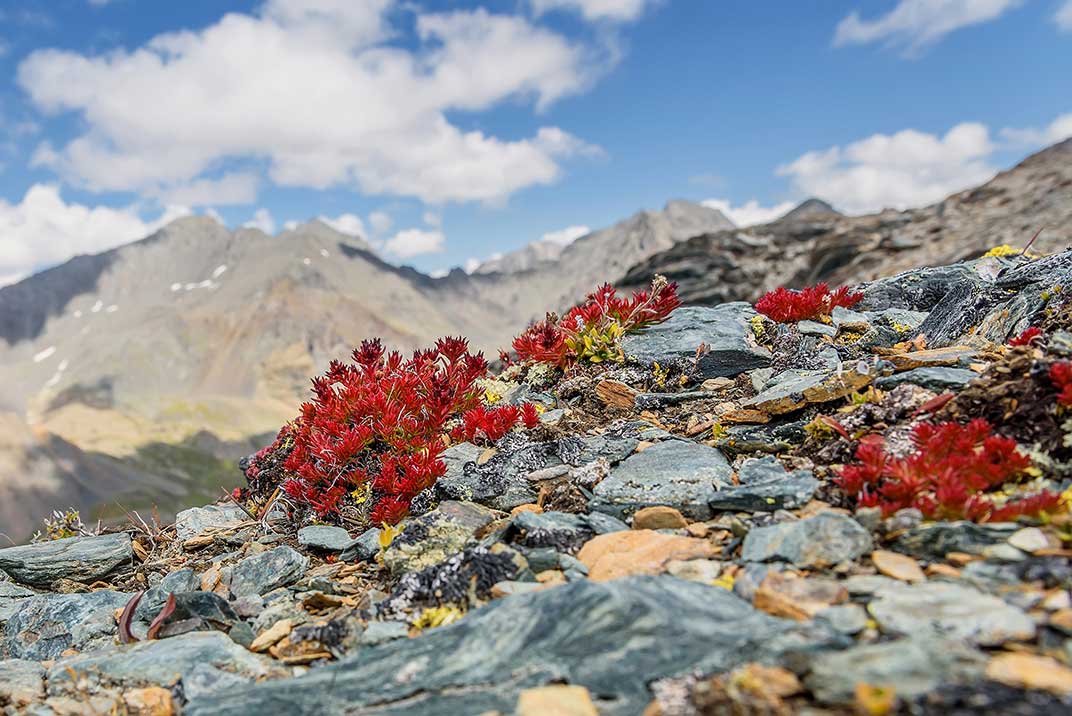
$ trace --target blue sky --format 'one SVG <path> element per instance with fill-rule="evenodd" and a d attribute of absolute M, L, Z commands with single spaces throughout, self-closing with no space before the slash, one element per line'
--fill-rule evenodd
<path fill-rule="evenodd" d="M 1072 134 L 1072 0 L 874 0 L 866 2 L 766 2 L 726 0 L 266 0 L 255 2 L 112 0 L 0 1 L 0 284 L 81 253 L 98 251 L 132 239 L 181 214 L 214 212 L 231 227 L 251 222 L 271 231 L 317 216 L 370 240 L 387 259 L 431 271 L 508 251 L 550 234 L 562 240 L 678 198 L 708 201 L 742 224 L 765 220 L 815 194 L 852 213 L 925 204 L 982 181 L 1035 149 Z"/>

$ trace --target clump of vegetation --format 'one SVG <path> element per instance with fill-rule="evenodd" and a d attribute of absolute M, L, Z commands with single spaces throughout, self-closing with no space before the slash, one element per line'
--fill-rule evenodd
<path fill-rule="evenodd" d="M 780 287 L 762 296 L 755 304 L 755 309 L 760 313 L 780 323 L 791 323 L 807 320 L 819 321 L 828 320 L 835 307 L 852 308 L 863 299 L 863 293 L 853 292 L 847 287 L 841 287 L 831 292 L 827 283 L 820 283 L 815 286 L 802 289 L 798 291 Z"/>
<path fill-rule="evenodd" d="M 1022 516 L 1038 516 L 1059 511 L 1062 506 L 1060 493 L 1043 490 L 1014 499 L 1001 500 L 995 492 L 1026 478 L 1031 468 L 1030 458 L 1021 452 L 1015 440 L 993 434 L 991 424 L 985 420 L 977 419 L 963 425 L 955 422 L 918 424 L 911 433 L 915 451 L 904 457 L 895 457 L 888 453 L 882 437 L 872 436 L 863 440 L 856 452 L 857 464 L 842 467 L 836 480 L 838 485 L 857 500 L 858 506 L 879 507 L 886 516 L 904 508 L 917 508 L 929 519 L 964 519 L 980 522 L 1013 520 Z"/>
<path fill-rule="evenodd" d="M 481 354 L 471 354 L 464 338 L 443 338 L 430 350 L 417 351 L 407 360 L 398 352 L 386 352 L 379 341 L 366 341 L 353 354 L 353 363 L 333 362 L 325 375 L 313 379 L 313 400 L 302 405 L 300 416 L 281 430 L 274 444 L 254 456 L 245 473 L 251 484 L 265 491 L 264 478 L 270 473 L 299 507 L 310 509 L 323 519 L 337 517 L 346 509 L 361 521 L 394 524 L 406 516 L 415 496 L 433 486 L 447 469 L 440 457 L 451 422 L 458 423 L 458 434 L 474 439 L 498 440 L 520 420 L 533 425 L 535 409 L 509 406 L 487 409 L 480 403 L 483 391 L 476 382 L 487 374 L 488 365 Z"/>
<path fill-rule="evenodd" d="M 30 540 L 35 543 L 88 535 L 97 534 L 85 526 L 78 510 L 71 509 L 64 511 L 54 509 L 50 516 L 42 519 L 44 531 L 37 531 Z"/>
<path fill-rule="evenodd" d="M 1032 345 L 1039 341 L 1043 336 L 1043 332 L 1039 327 L 1031 326 L 1026 329 L 1016 336 L 1007 341 L 1007 345 L 1015 347 L 1019 347 Z"/>
<path fill-rule="evenodd" d="M 1072 361 L 1065 360 L 1052 363 L 1049 369 L 1049 378 L 1054 385 L 1058 392 L 1056 399 L 1061 406 L 1068 407 L 1072 407 Z"/>
<path fill-rule="evenodd" d="M 639 291 L 628 299 L 620 297 L 612 286 L 605 284 L 589 295 L 585 303 L 574 307 L 562 319 L 550 313 L 546 319 L 531 326 L 513 341 L 512 345 L 520 360 L 548 364 L 565 369 L 579 362 L 599 363 L 609 361 L 624 361 L 620 340 L 628 333 L 665 320 L 680 303 L 676 290 L 676 284 L 668 283 L 664 277 L 656 276 L 649 291 Z"/>

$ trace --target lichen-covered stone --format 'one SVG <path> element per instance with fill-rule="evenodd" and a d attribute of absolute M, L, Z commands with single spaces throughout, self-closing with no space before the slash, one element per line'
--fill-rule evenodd
<path fill-rule="evenodd" d="M 237 597 L 253 594 L 263 595 L 274 589 L 292 584 L 303 576 L 309 564 L 309 559 L 288 546 L 281 546 L 266 552 L 245 558 L 234 567 L 230 588 L 233 595 Z"/>
<path fill-rule="evenodd" d="M 44 595 L 32 597 L 22 602 L 19 609 L 3 626 L 4 650 L 10 657 L 39 660 L 56 658 L 64 651 L 72 648 L 80 650 L 112 643 L 117 633 L 115 610 L 125 606 L 131 595 L 110 591 L 100 591 L 84 594 Z"/>
<path fill-rule="evenodd" d="M 814 517 L 753 529 L 746 536 L 743 545 L 741 558 L 745 561 L 761 561 L 780 560 L 787 561 L 801 567 L 824 567 L 855 559 L 870 551 L 872 547 L 871 535 L 853 519 L 834 512 L 822 512 Z"/>

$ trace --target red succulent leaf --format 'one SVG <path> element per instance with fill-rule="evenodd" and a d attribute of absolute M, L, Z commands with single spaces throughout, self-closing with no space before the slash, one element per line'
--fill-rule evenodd
<path fill-rule="evenodd" d="M 174 612 L 177 606 L 174 592 L 169 594 L 164 606 L 150 624 L 147 634 L 147 639 L 150 640 L 156 639 L 158 632 L 165 622 Z"/>
<path fill-rule="evenodd" d="M 130 628 L 136 608 L 144 595 L 145 591 L 139 591 L 130 598 L 120 615 L 118 623 L 118 631 L 120 642 L 126 644 L 139 641 L 139 639 L 132 634 Z"/>
<path fill-rule="evenodd" d="M 788 323 L 806 320 L 819 320 L 830 315 L 835 307 L 851 308 L 863 299 L 863 294 L 854 292 L 846 287 L 841 287 L 831 292 L 827 283 L 820 283 L 815 286 L 802 289 L 798 291 L 780 287 L 762 296 L 755 304 L 755 309 L 760 313 L 780 323 Z"/>

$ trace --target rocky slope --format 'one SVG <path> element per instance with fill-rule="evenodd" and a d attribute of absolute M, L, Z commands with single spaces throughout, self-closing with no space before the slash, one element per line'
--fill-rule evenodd
<path fill-rule="evenodd" d="M 1072 138 L 1037 153 L 982 186 L 953 195 L 933 206 L 901 212 L 890 210 L 873 215 L 853 217 L 839 215 L 827 206 L 807 202 L 779 221 L 746 229 L 715 232 L 692 238 L 635 265 L 617 285 L 630 290 L 644 285 L 658 272 L 677 282 L 686 303 L 714 304 L 734 300 L 753 300 L 777 286 L 801 287 L 823 281 L 836 285 L 857 283 L 920 266 L 937 266 L 979 256 L 993 247 L 1004 245 L 1023 248 L 1040 229 L 1041 233 L 1033 248 L 1044 253 L 1068 247 L 1072 233 Z"/>
<path fill-rule="evenodd" d="M 1062 287 L 1072 282 L 1072 250 L 1035 260 L 995 257 L 906 273 L 867 284 L 854 310 L 838 309 L 825 321 L 782 324 L 760 318 L 748 303 L 679 308 L 666 321 L 625 337 L 623 363 L 580 364 L 564 374 L 523 365 L 503 372 L 500 401 L 540 402 L 545 409 L 536 428 L 516 428 L 490 448 L 461 442 L 445 451 L 446 473 L 399 529 L 350 530 L 301 518 L 300 506 L 265 485 L 235 500 L 184 511 L 169 526 L 142 520 L 105 534 L 69 523 L 80 535 L 0 550 L 0 705 L 6 713 L 222 716 L 230 714 L 461 714 L 631 716 L 1068 713 L 1072 708 L 1072 492 L 1072 311 Z M 1013 507 L 1042 490 L 1064 495 L 1041 517 L 972 522 L 927 506 L 883 512 L 853 497 L 839 477 L 862 445 L 881 441 L 894 461 L 914 453 L 906 436 L 920 424 L 988 418 L 1006 442 L 987 444 L 988 456 L 1015 451 L 1028 460 L 979 494 L 993 509 Z M 968 464 L 946 456 L 941 479 L 953 486 Z M 1031 324 L 1043 330 L 1031 341 L 1005 345 Z M 955 494 L 941 493 L 942 506 L 960 505 Z"/>

